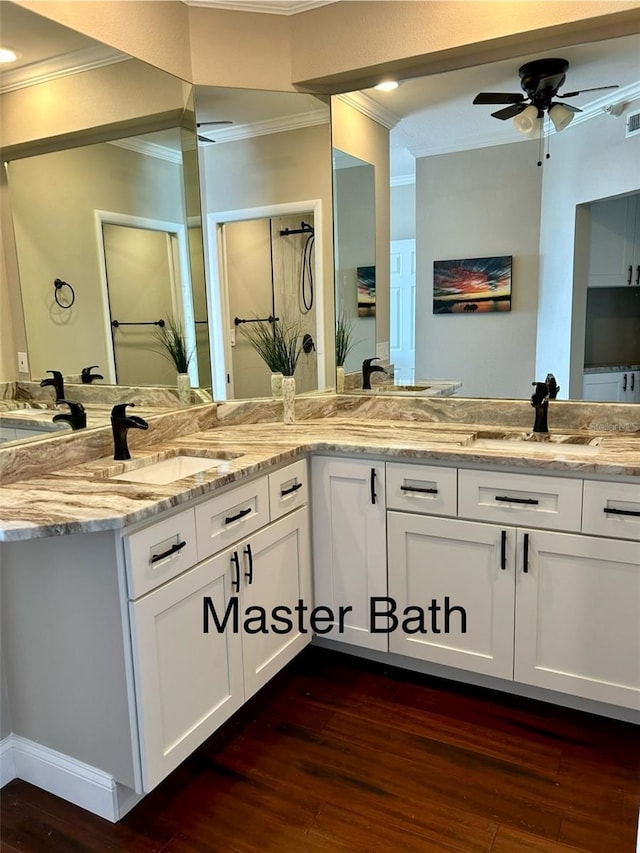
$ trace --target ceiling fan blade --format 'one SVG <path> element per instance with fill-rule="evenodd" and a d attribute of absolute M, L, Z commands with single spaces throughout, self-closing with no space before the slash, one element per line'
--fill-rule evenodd
<path fill-rule="evenodd" d="M 514 104 L 498 111 L 491 113 L 491 116 L 502 120 L 506 120 L 514 117 L 525 110 L 528 104 L 522 103 L 518 104 Z"/>
<path fill-rule="evenodd" d="M 615 89 L 619 88 L 619 85 L 608 85 L 610 86 L 605 86 L 585 89 L 561 94 L 558 94 L 557 97 L 562 98 L 574 97 L 587 92 L 601 91 L 606 90 Z"/>
<path fill-rule="evenodd" d="M 561 104 L 564 108 L 574 113 L 580 112 L 584 111 L 579 108 L 575 107 L 574 105 L 568 104 Z M 561 105 L 558 102 L 552 102 L 549 107 L 550 110 L 555 104 Z"/>
<path fill-rule="evenodd" d="M 560 73 L 558 74 L 554 74 L 541 77 L 535 90 L 535 94 L 543 92 L 550 92 L 555 93 L 559 87 L 565 80 L 565 73 Z"/>
<path fill-rule="evenodd" d="M 215 125 L 219 126 L 226 125 L 230 125 L 234 123 L 229 120 L 221 120 L 219 121 L 206 121 L 197 123 L 197 127 L 203 127 L 209 125 Z"/>
<path fill-rule="evenodd" d="M 491 105 L 494 104 L 518 104 L 526 98 L 522 93 L 505 93 L 483 92 L 476 95 L 473 101 L 473 104 Z"/>

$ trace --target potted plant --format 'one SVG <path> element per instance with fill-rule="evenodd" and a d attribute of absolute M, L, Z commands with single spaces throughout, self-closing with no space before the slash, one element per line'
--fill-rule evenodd
<path fill-rule="evenodd" d="M 335 341 L 336 363 L 336 389 L 337 393 L 341 393 L 344 389 L 345 370 L 344 365 L 348 354 L 356 343 L 353 340 L 353 328 L 352 321 L 348 319 L 343 315 L 339 315 L 336 322 L 336 336 Z"/>
<path fill-rule="evenodd" d="M 293 402 L 295 395 L 295 382 L 294 375 L 297 364 L 302 351 L 302 337 L 298 324 L 277 320 L 272 323 L 257 322 L 243 327 L 243 332 L 253 347 L 272 372 L 272 391 L 275 395 L 278 382 L 274 377 L 280 377 L 284 407 L 284 423 L 294 423 Z"/>
<path fill-rule="evenodd" d="M 156 329 L 157 344 L 155 351 L 172 363 L 177 372 L 177 385 L 180 402 L 185 406 L 191 403 L 191 390 L 188 369 L 194 353 L 187 350 L 186 340 L 181 325 L 173 318 L 169 318 L 163 325 Z"/>

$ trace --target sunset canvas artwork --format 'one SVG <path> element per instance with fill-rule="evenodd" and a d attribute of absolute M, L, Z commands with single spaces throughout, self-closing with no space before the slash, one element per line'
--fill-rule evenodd
<path fill-rule="evenodd" d="M 499 256 L 495 257 L 434 261 L 433 314 L 504 312 L 511 311 L 512 261 L 512 256 Z"/>

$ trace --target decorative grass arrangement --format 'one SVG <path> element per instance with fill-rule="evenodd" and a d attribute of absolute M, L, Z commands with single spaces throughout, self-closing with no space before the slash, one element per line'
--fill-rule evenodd
<path fill-rule="evenodd" d="M 260 322 L 242 327 L 242 331 L 258 354 L 273 373 L 281 373 L 285 376 L 293 376 L 302 350 L 302 338 L 298 324 L 277 321 L 272 324 Z"/>
<path fill-rule="evenodd" d="M 353 340 L 353 328 L 352 321 L 341 315 L 337 317 L 336 328 L 335 348 L 336 352 L 336 365 L 340 367 L 344 366 L 347 356 L 356 343 Z"/>
<path fill-rule="evenodd" d="M 165 323 L 165 325 L 155 330 L 157 345 L 154 350 L 172 363 L 176 369 L 177 373 L 187 373 L 189 365 L 193 355 L 193 350 L 189 353 L 187 350 L 185 338 L 180 324 L 174 318 L 169 318 Z"/>

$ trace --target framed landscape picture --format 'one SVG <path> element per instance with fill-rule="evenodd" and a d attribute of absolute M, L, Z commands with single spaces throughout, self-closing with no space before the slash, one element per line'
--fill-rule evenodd
<path fill-rule="evenodd" d="M 512 256 L 499 256 L 495 257 L 434 261 L 433 314 L 468 314 L 494 312 L 507 312 L 511 310 L 512 266 Z"/>
<path fill-rule="evenodd" d="M 356 268 L 357 274 L 357 293 L 358 315 L 360 317 L 375 316 L 376 300 L 375 266 L 362 266 Z"/>

